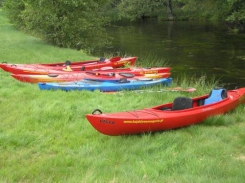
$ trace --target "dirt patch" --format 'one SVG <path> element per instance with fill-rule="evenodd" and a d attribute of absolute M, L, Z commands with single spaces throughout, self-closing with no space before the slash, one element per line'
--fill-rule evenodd
<path fill-rule="evenodd" d="M 238 156 L 234 159 L 240 160 L 245 162 L 245 155 L 241 155 L 239 156 Z"/>

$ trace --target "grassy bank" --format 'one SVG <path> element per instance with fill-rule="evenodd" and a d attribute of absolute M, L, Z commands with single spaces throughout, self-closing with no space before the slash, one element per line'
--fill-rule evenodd
<path fill-rule="evenodd" d="M 22 83 L 11 78 L 10 74 L 0 70 L 0 178 L 0 182 L 119 182 L 227 182 L 245 182 L 245 176 L 244 172 L 245 166 L 245 119 L 244 114 L 245 106 L 241 105 L 232 112 L 224 115 L 209 119 L 200 124 L 180 129 L 150 134 L 113 137 L 102 135 L 94 129 L 85 118 L 85 114 L 91 113 L 95 108 L 99 108 L 105 113 L 149 107 L 171 101 L 178 96 L 195 96 L 208 93 L 216 85 L 215 81 L 207 82 L 205 77 L 188 79 L 184 75 L 181 79 L 173 77 L 173 87 L 178 86 L 185 87 L 189 86 L 196 87 L 197 91 L 193 93 L 167 92 L 157 93 L 145 93 L 139 94 L 127 91 L 124 95 L 116 94 L 106 94 L 98 92 L 80 91 L 65 92 L 59 91 L 40 91 L 35 84 Z M 57 48 L 46 44 L 38 39 L 24 34 L 16 30 L 10 25 L 2 11 L 0 9 L 0 61 L 6 61 L 12 63 L 31 63 L 64 61 L 68 59 L 73 61 L 93 58 L 80 51 Z"/>

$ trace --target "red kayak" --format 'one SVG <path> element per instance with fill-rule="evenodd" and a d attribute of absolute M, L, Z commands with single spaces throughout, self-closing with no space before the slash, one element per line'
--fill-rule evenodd
<path fill-rule="evenodd" d="M 245 102 L 245 88 L 242 88 L 228 91 L 222 88 L 216 88 L 210 92 L 210 94 L 194 98 L 178 97 L 171 103 L 164 104 L 150 108 L 146 108 L 141 110 L 136 110 L 123 112 L 103 114 L 101 110 L 97 109 L 91 114 L 87 114 L 86 117 L 93 127 L 101 133 L 107 135 L 115 136 L 118 135 L 126 135 L 160 131 L 178 128 L 195 124 L 199 123 L 211 116 L 222 114 L 232 110 L 240 104 Z"/>
<path fill-rule="evenodd" d="M 172 69 L 169 67 L 162 67 L 144 68 L 136 68 L 138 67 L 130 68 L 119 68 L 105 67 L 101 67 L 103 68 L 96 69 L 92 69 L 89 71 L 97 72 L 98 74 L 103 73 L 109 73 L 107 74 L 114 73 L 125 73 L 125 72 L 133 74 L 137 76 L 141 76 L 145 74 L 149 74 L 164 73 L 168 72 Z M 25 68 L 25 73 L 19 73 L 19 71 L 21 70 L 17 69 L 12 72 L 14 74 L 18 74 L 37 75 L 42 75 L 55 74 L 59 75 L 63 74 L 67 75 L 68 74 L 80 74 L 86 72 L 84 71 L 68 71 L 62 70 L 44 69 L 39 69 L 35 70 L 35 74 L 33 68 Z"/>
<path fill-rule="evenodd" d="M 118 68 L 128 64 L 129 65 L 135 65 L 135 60 L 136 62 L 137 57 L 128 57 L 124 58 L 118 57 L 112 57 L 114 58 L 86 61 L 73 62 L 67 61 L 64 63 L 59 63 L 61 62 L 56 63 L 46 64 L 10 64 L 4 63 L 0 64 L 0 66 L 3 70 L 16 74 L 48 74 L 46 73 L 50 71 L 48 70 L 69 71 L 77 71 L 86 70 L 97 69 L 103 67 L 109 67 Z"/>
<path fill-rule="evenodd" d="M 98 81 L 117 81 L 122 78 L 134 79 L 153 78 L 167 78 L 172 74 L 168 73 L 164 73 L 148 74 L 136 75 L 129 73 L 113 73 L 85 72 L 81 72 L 79 73 L 72 73 L 58 74 L 38 75 L 18 74 L 11 74 L 12 77 L 22 82 L 36 83 L 43 82 L 61 82 L 80 81 L 86 79 Z"/>

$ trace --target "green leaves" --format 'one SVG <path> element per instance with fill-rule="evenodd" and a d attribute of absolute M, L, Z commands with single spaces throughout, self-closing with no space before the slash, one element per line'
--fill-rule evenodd
<path fill-rule="evenodd" d="M 33 34 L 37 35 L 45 40 L 50 43 L 56 45 L 60 47 L 66 47 L 80 49 L 93 49 L 106 43 L 107 41 L 107 36 L 105 32 L 104 26 L 108 20 L 100 11 L 103 6 L 105 2 L 96 0 L 94 1 L 66 0 L 53 1 L 47 0 L 39 0 L 13 1 L 7 0 L 6 4 L 5 6 L 11 20 L 17 25 L 25 31 Z"/>
<path fill-rule="evenodd" d="M 155 12 L 160 9 L 164 8 L 165 10 L 166 6 L 165 4 L 166 0 L 160 0 L 156 1 L 148 0 L 135 0 L 133 1 L 129 0 L 125 0 L 118 3 L 119 17 L 123 19 L 124 18 L 130 19 L 133 20 L 146 17 L 150 17 L 154 16 L 154 12 Z"/>
<path fill-rule="evenodd" d="M 235 31 L 245 30 L 245 12 L 244 7 L 245 9 L 245 3 L 240 0 L 229 0 L 230 7 L 231 9 L 231 13 L 226 19 L 227 23 L 228 21 L 229 28 L 234 30 Z"/>

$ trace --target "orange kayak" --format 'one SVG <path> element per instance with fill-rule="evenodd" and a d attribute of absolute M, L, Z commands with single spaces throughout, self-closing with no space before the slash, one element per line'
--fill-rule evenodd
<path fill-rule="evenodd" d="M 120 73 L 92 72 L 88 72 L 84 71 L 86 72 L 72 73 L 56 74 L 40 75 L 20 74 L 11 74 L 12 77 L 22 82 L 34 83 L 45 82 L 69 82 L 73 81 L 74 82 L 84 80 L 84 79 L 98 81 L 117 81 L 122 78 L 132 79 L 153 78 L 167 78 L 172 74 L 168 73 L 163 73 L 149 74 L 135 75 L 131 73 L 123 72 L 124 73 Z"/>

